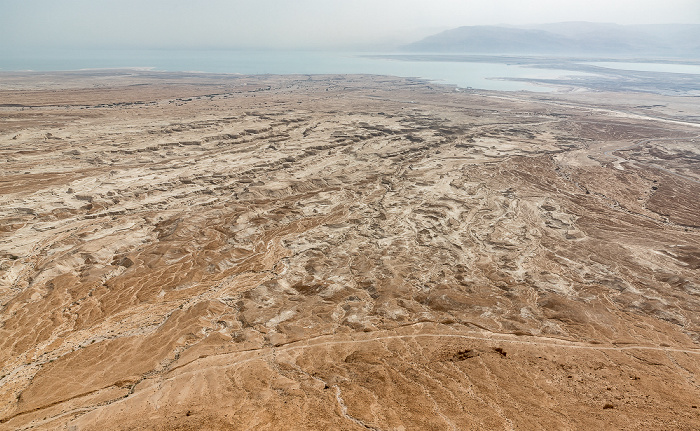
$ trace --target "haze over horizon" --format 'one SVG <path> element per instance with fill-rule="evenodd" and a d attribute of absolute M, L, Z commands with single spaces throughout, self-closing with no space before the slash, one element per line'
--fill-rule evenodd
<path fill-rule="evenodd" d="M 83 0 L 50 1 L 46 0 L 25 1 L 0 0 L 0 48 L 23 49 L 48 48 L 222 48 L 245 49 L 356 49 L 398 46 L 447 29 L 470 25 L 524 25 L 570 21 L 607 22 L 621 24 L 660 24 L 675 23 L 700 24 L 700 2 L 693 0 L 669 0 L 663 3 L 652 0 L 591 0 L 586 2 L 572 1 L 538 0 L 525 3 L 517 0 L 483 1 L 425 0 L 364 0 L 329 2 L 318 0 L 283 2 L 271 0 L 250 0 L 193 2 L 156 0 L 145 2 L 131 0 L 98 2 Z"/>

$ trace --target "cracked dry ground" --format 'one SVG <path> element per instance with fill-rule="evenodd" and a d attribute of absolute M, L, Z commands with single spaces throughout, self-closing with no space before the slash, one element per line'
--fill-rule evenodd
<path fill-rule="evenodd" d="M 0 429 L 124 430 L 129 429 L 375 429 L 379 430 L 584 429 L 697 429 L 700 425 L 700 222 L 697 124 L 668 107 L 688 99 L 664 98 L 665 111 L 621 105 L 624 96 L 601 94 L 597 102 L 501 93 L 465 92 L 408 79 L 365 76 L 263 77 L 88 72 L 59 75 L 4 76 L 0 125 Z"/>

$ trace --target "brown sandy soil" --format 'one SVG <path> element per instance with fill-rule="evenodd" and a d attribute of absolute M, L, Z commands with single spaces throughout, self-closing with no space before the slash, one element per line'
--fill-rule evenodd
<path fill-rule="evenodd" d="M 554 429 L 694 430 L 700 428 L 700 176 L 698 113 L 682 98 L 602 93 L 556 96 L 460 91 L 409 79 L 369 76 L 227 76 L 126 71 L 2 75 L 0 102 L 0 429 L 126 430 L 131 429 L 549 430 Z"/>

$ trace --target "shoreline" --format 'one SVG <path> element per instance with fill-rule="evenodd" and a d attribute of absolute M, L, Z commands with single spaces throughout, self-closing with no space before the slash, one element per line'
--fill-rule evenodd
<path fill-rule="evenodd" d="M 122 51 L 89 51 L 82 57 L 68 56 L 64 59 L 49 57 L 45 60 L 35 59 L 41 66 L 25 73 L 49 73 L 56 70 L 68 72 L 121 70 L 126 71 L 159 71 L 165 73 L 229 74 L 238 73 L 245 75 L 258 74 L 292 75 L 305 74 L 365 74 L 399 76 L 416 76 L 436 82 L 444 82 L 461 87 L 502 91 L 556 92 L 557 86 L 588 88 L 594 91 L 618 88 L 624 91 L 642 91 L 669 94 L 673 91 L 680 93 L 697 90 L 698 76 L 691 75 L 687 80 L 675 73 L 663 74 L 655 72 L 627 71 L 595 66 L 590 63 L 616 60 L 608 57 L 568 57 L 489 55 L 383 53 L 297 52 L 222 51 L 221 54 L 198 56 L 196 52 L 177 51 L 171 55 L 165 51 L 142 52 L 126 50 Z M 700 64 L 697 60 L 647 59 L 631 56 L 627 61 L 646 61 L 654 63 L 695 65 Z M 113 64 L 136 64 L 136 66 L 117 67 Z M 11 70 L 1 70 L 2 73 L 19 73 Z M 13 61 L 11 57 L 6 62 L 7 66 Z M 494 86 L 495 81 L 503 83 Z"/>

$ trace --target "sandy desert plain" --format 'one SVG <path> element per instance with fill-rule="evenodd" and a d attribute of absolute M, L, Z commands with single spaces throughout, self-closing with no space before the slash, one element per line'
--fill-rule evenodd
<path fill-rule="evenodd" d="M 372 76 L 258 76 L 187 74 L 141 71 L 88 71 L 64 73 L 3 73 L 0 82 L 0 430 L 76 430 L 297 429 L 350 430 L 700 430 L 700 97 L 615 92 L 507 93 L 457 89 L 413 79 Z"/>

